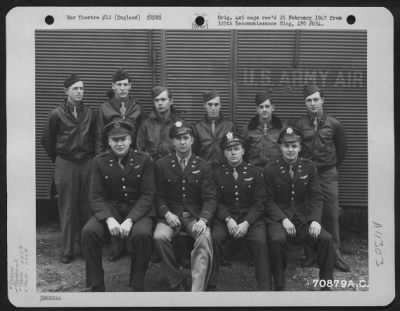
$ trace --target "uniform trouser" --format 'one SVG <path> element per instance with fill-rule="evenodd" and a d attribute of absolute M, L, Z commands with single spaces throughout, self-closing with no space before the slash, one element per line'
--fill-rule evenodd
<path fill-rule="evenodd" d="M 88 287 L 99 287 L 104 286 L 104 272 L 102 264 L 102 248 L 106 240 L 110 235 L 108 228 L 105 222 L 101 222 L 93 216 L 89 220 L 82 231 L 82 250 L 86 263 L 86 283 Z M 127 238 L 132 250 L 131 257 L 131 273 L 129 285 L 137 289 L 144 289 L 144 279 L 152 251 L 152 219 L 149 217 L 144 217 L 133 224 L 132 228 Z"/>
<path fill-rule="evenodd" d="M 62 159 L 61 157 L 57 157 L 55 163 L 55 173 L 54 178 L 58 196 L 58 207 L 62 239 L 61 248 L 62 246 L 62 255 L 69 256 L 74 256 L 74 245 L 75 241 L 79 241 L 79 235 L 82 228 L 90 217 L 91 213 L 88 195 L 89 195 L 89 184 L 91 160 L 87 160 L 81 163 L 74 162 Z"/>
<path fill-rule="evenodd" d="M 184 213 L 180 219 L 182 224 L 182 229 L 190 235 L 195 240 L 193 249 L 191 252 L 191 259 L 192 291 L 205 291 L 210 277 L 212 264 L 213 252 L 211 236 L 209 228 L 207 228 L 206 232 L 196 237 L 193 232 L 192 229 L 197 220 L 188 213 Z M 162 260 L 163 270 L 166 272 L 170 288 L 173 288 L 179 285 L 184 279 L 184 275 L 179 266 L 176 259 L 172 243 L 172 239 L 180 232 L 180 229 L 174 230 L 163 221 L 157 223 L 154 233 L 154 240 L 155 246 Z"/>
<path fill-rule="evenodd" d="M 321 191 L 323 195 L 324 204 L 322 218 L 322 224 L 323 228 L 331 234 L 334 242 L 335 249 L 339 251 L 340 247 L 339 217 L 338 189 L 338 173 L 336 167 L 330 169 L 322 172 L 319 172 L 319 176 Z"/>
<path fill-rule="evenodd" d="M 255 259 L 255 276 L 257 283 L 257 289 L 264 291 L 271 289 L 271 277 L 268 250 L 266 236 L 266 227 L 264 221 L 260 220 L 251 225 L 245 237 L 247 243 Z M 210 285 L 216 286 L 219 272 L 219 266 L 223 248 L 228 240 L 233 237 L 230 236 L 226 225 L 218 220 L 215 220 L 212 228 L 212 236 L 214 248 L 214 254 L 212 274 L 210 280 Z"/>
<path fill-rule="evenodd" d="M 309 226 L 306 224 L 292 221 L 296 228 L 296 237 L 293 239 L 299 239 L 308 244 L 311 248 L 317 252 L 317 262 L 319 269 L 319 278 L 322 280 L 333 280 L 333 271 L 336 258 L 332 236 L 322 228 L 320 234 L 317 239 L 312 239 L 309 234 Z M 271 269 L 274 277 L 275 289 L 283 289 L 285 286 L 285 270 L 287 263 L 287 239 L 286 232 L 280 223 L 267 223 L 267 230 L 268 242 L 271 264 Z"/>

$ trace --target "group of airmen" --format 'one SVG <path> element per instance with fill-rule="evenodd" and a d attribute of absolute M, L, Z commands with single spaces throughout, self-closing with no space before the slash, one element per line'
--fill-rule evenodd
<path fill-rule="evenodd" d="M 171 291 L 205 291 L 218 290 L 217 283 L 224 247 L 228 240 L 244 238 L 254 259 L 257 291 L 285 290 L 285 270 L 287 262 L 287 240 L 298 239 L 305 242 L 306 266 L 318 263 L 320 280 L 332 281 L 334 268 L 344 271 L 350 271 L 340 252 L 338 189 L 337 167 L 343 160 L 346 150 L 346 143 L 342 123 L 323 111 L 324 95 L 317 85 L 304 85 L 304 97 L 307 113 L 296 122 L 286 122 L 275 116 L 273 100 L 269 92 L 256 93 L 255 99 L 256 115 L 246 124 L 240 136 L 232 121 L 224 118 L 221 112 L 221 99 L 215 89 L 203 93 L 205 117 L 193 125 L 183 119 L 174 107 L 171 89 L 156 85 L 152 90 L 153 108 L 150 114 L 144 119 L 142 107 L 130 94 L 132 82 L 127 70 L 119 69 L 112 75 L 112 90 L 109 94 L 109 99 L 99 106 L 97 117 L 89 106 L 83 103 L 84 84 L 79 75 L 73 74 L 64 81 L 66 100 L 50 112 L 42 137 L 42 145 L 55 165 L 54 181 L 58 196 L 58 205 L 62 237 L 61 262 L 67 264 L 74 259 L 75 251 L 81 252 L 86 262 L 86 291 L 106 291 L 102 261 L 102 247 L 110 239 L 113 252 L 110 260 L 115 260 L 128 248 L 131 258 L 130 285 L 134 291 L 145 291 L 144 278 L 153 252 L 160 257 Z M 191 286 L 187 281 L 179 263 L 173 244 L 174 239 L 183 230 L 194 240 L 191 252 Z M 329 286 L 322 286 L 320 290 L 330 290 Z"/>

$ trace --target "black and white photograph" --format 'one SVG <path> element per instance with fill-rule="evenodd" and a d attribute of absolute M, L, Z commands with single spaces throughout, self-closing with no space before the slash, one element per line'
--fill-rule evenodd
<path fill-rule="evenodd" d="M 393 64 L 393 49 L 381 49 L 382 43 L 393 46 L 387 10 L 380 8 L 373 15 L 378 23 L 366 25 L 373 9 L 314 8 L 180 8 L 181 20 L 174 20 L 171 8 L 70 8 L 50 8 L 49 15 L 33 8 L 19 8 L 7 18 L 10 23 L 29 14 L 32 26 L 7 41 L 7 48 L 18 47 L 25 38 L 28 51 L 18 50 L 7 63 L 7 88 L 14 90 L 13 81 L 28 80 L 27 88 L 7 97 L 7 129 L 15 135 L 25 135 L 21 145 L 8 144 L 8 149 L 28 150 L 19 159 L 23 164 L 17 167 L 8 166 L 9 219 L 8 230 L 17 233 L 16 242 L 9 250 L 9 296 L 16 306 L 244 306 L 362 305 L 387 304 L 394 298 L 394 206 L 393 115 L 393 77 L 387 69 Z M 18 217 L 14 205 L 26 212 L 22 226 L 9 226 Z M 11 100 L 26 101 L 27 112 L 11 106 Z M 13 193 L 12 186 L 26 188 L 26 195 Z M 15 177 L 24 170 L 27 178 L 20 182 Z M 20 77 L 22 62 L 27 73 Z"/>

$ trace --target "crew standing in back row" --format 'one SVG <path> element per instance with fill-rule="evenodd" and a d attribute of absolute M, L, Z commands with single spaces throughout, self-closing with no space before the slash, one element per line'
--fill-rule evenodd
<path fill-rule="evenodd" d="M 224 162 L 223 150 L 221 150 L 220 143 L 225 133 L 230 132 L 234 132 L 234 125 L 232 121 L 224 118 L 221 111 L 221 98 L 216 90 L 212 90 L 203 93 L 203 100 L 206 113 L 203 119 L 196 124 L 194 128 L 195 134 L 194 148 L 193 149 L 195 153 L 210 164 L 214 168 Z"/>
<path fill-rule="evenodd" d="M 58 197 L 58 207 L 62 239 L 61 246 L 62 250 L 60 261 L 66 264 L 74 258 L 74 244 L 80 245 L 80 231 L 91 215 L 88 198 L 89 188 L 90 168 L 95 149 L 96 125 L 94 115 L 90 107 L 83 103 L 84 84 L 79 75 L 73 74 L 64 81 L 64 91 L 67 96 L 66 100 L 50 112 L 42 137 L 42 144 L 48 155 L 55 164 L 55 172 L 54 179 Z"/>
<path fill-rule="evenodd" d="M 279 135 L 285 124 L 273 113 L 275 108 L 275 107 L 272 101 L 272 97 L 270 92 L 262 92 L 256 94 L 255 99 L 257 115 L 253 117 L 245 127 L 243 131 L 243 137 L 245 144 L 245 158 L 247 162 L 262 168 L 267 164 L 277 159 L 281 154 L 277 140 Z"/>
<path fill-rule="evenodd" d="M 173 98 L 171 90 L 163 86 L 155 86 L 152 90 L 153 105 L 152 110 L 148 118 L 144 120 L 141 124 L 138 132 L 136 145 L 138 150 L 145 152 L 151 155 L 154 162 L 163 157 L 173 152 L 174 152 L 173 144 L 172 140 L 169 136 L 169 129 L 173 126 L 174 122 L 183 120 L 178 114 L 173 105 Z"/>
<path fill-rule="evenodd" d="M 346 152 L 346 140 L 343 126 L 340 121 L 332 116 L 325 113 L 323 108 L 324 100 L 324 95 L 321 89 L 316 85 L 306 85 L 303 90 L 305 103 L 308 113 L 295 122 L 295 126 L 301 131 L 304 138 L 302 156 L 303 156 L 315 162 L 317 166 L 324 203 L 322 222 L 325 229 L 332 235 L 334 240 L 337 259 L 335 267 L 344 272 L 349 272 L 351 267 L 343 260 L 340 250 L 339 213 L 338 190 L 338 173 L 337 168 L 343 162 Z"/>
<path fill-rule="evenodd" d="M 107 137 L 104 136 L 103 132 L 104 126 L 113 121 L 120 120 L 125 120 L 131 124 L 133 129 L 131 134 L 132 142 L 132 146 L 136 146 L 136 139 L 137 131 L 142 115 L 142 109 L 140 104 L 129 94 L 132 87 L 131 77 L 127 71 L 119 68 L 112 76 L 112 92 L 110 92 L 110 99 L 99 106 L 98 117 L 96 147 L 96 154 L 100 154 L 108 149 Z"/>

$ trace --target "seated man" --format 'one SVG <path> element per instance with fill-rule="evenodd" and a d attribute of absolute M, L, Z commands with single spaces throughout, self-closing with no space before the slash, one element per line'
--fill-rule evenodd
<path fill-rule="evenodd" d="M 257 290 L 271 290 L 271 280 L 266 235 L 266 225 L 262 218 L 266 199 L 265 185 L 261 169 L 243 161 L 244 148 L 242 139 L 236 136 L 232 132 L 228 132 L 224 136 L 221 142 L 221 148 L 227 161 L 214 171 L 214 178 L 217 189 L 217 195 L 218 203 L 216 216 L 213 223 L 212 232 L 212 236 L 214 244 L 214 260 L 212 277 L 210 282 L 209 289 L 213 290 L 216 286 L 219 269 L 219 265 L 222 248 L 229 238 L 237 239 L 245 238 L 255 259 L 255 277 L 257 281 Z"/>
<path fill-rule="evenodd" d="M 82 248 L 84 257 L 86 261 L 86 281 L 88 288 L 84 291 L 105 291 L 104 272 L 102 265 L 102 247 L 105 242 L 105 238 L 112 236 L 128 242 L 133 250 L 131 254 L 131 276 L 130 283 L 134 291 L 144 291 L 144 278 L 152 250 L 152 220 L 150 216 L 155 215 L 152 205 L 155 190 L 153 164 L 150 156 L 130 149 L 132 126 L 128 121 L 113 121 L 104 127 L 105 135 L 108 135 L 108 143 L 111 148 L 110 152 L 101 154 L 94 159 L 91 175 L 90 194 L 89 199 L 94 216 L 89 219 L 82 231 Z"/>
<path fill-rule="evenodd" d="M 287 261 L 286 238 L 297 238 L 307 243 L 317 251 L 317 260 L 320 271 L 319 276 L 321 280 L 332 281 L 334 265 L 336 259 L 332 236 L 320 226 L 323 202 L 316 168 L 314 163 L 309 160 L 298 157 L 301 147 L 302 135 L 297 129 L 289 127 L 280 133 L 278 140 L 282 154 L 282 158 L 264 167 L 264 177 L 266 184 L 268 200 L 266 205 L 270 208 L 280 208 L 281 213 L 270 218 L 266 218 L 268 242 L 270 252 L 271 268 L 274 278 L 275 290 L 284 290 L 285 284 L 285 278 L 284 273 Z M 327 285 L 320 290 L 330 290 Z"/>
<path fill-rule="evenodd" d="M 163 263 L 163 269 L 167 274 L 169 284 L 172 290 L 189 290 L 185 278 L 177 262 L 171 240 L 183 229 L 195 240 L 193 249 L 191 253 L 192 291 L 202 291 L 206 290 L 211 269 L 213 253 L 211 235 L 207 224 L 211 221 L 216 208 L 216 193 L 211 168 L 204 160 L 192 154 L 193 134 L 193 128 L 184 121 L 177 121 L 170 129 L 169 134 L 173 142 L 175 152 L 158 160 L 155 165 L 156 189 L 156 198 L 155 202 L 159 219 L 154 232 L 155 246 L 158 251 Z"/>

